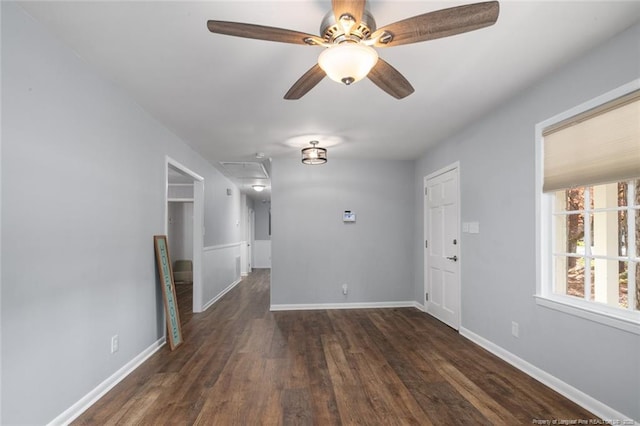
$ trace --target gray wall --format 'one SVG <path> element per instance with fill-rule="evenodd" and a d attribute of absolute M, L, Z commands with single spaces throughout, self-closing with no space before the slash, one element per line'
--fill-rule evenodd
<path fill-rule="evenodd" d="M 327 164 L 320 166 L 305 166 L 296 159 L 282 159 L 272 161 L 272 277 L 271 304 L 303 304 L 407 301 L 413 299 L 412 248 L 414 206 L 413 161 L 367 161 L 330 159 Z M 342 217 L 344 210 L 353 210 L 357 215 L 357 223 L 343 224 Z M 340 288 L 344 282 L 350 287 L 348 296 L 343 296 Z"/>
<path fill-rule="evenodd" d="M 444 141 L 429 151 L 416 163 L 415 198 L 422 201 L 422 177 L 455 161 L 461 162 L 461 222 L 479 221 L 480 234 L 461 234 L 462 326 L 632 418 L 640 419 L 640 336 L 538 306 L 533 297 L 536 291 L 535 249 L 534 126 L 539 122 L 639 77 L 640 73 L 640 26 L 636 26 L 580 60 L 568 65 L 459 134 Z M 416 207 L 414 247 L 415 259 L 415 299 L 421 302 L 423 283 L 422 233 L 423 225 L 423 205 L 419 202 Z M 520 339 L 511 336 L 511 320 L 519 323 Z"/>
<path fill-rule="evenodd" d="M 47 424 L 132 359 L 162 338 L 165 332 L 161 296 L 156 279 L 152 235 L 164 233 L 166 154 L 205 178 L 205 246 L 240 242 L 240 230 L 234 224 L 240 217 L 240 193 L 207 162 L 147 114 L 114 85 L 104 80 L 67 48 L 61 45 L 14 3 L 2 2 L 2 216 L 1 320 L 2 352 L 2 424 Z M 110 338 L 117 333 L 121 339 L 119 352 L 110 355 Z M 233 189 L 233 196 L 226 196 L 226 187 Z"/>

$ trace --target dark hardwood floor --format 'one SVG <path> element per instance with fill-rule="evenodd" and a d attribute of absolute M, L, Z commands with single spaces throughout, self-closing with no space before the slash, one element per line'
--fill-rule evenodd
<path fill-rule="evenodd" d="M 183 327 L 190 322 L 193 315 L 193 283 L 185 284 L 175 284 L 176 291 L 176 295 L 178 304 L 178 310 L 180 318 L 181 327 Z"/>
<path fill-rule="evenodd" d="M 166 345 L 83 414 L 74 424 L 83 425 L 127 424 L 172 425 L 208 424 L 223 425 L 328 425 L 351 424 L 374 425 L 532 424 L 534 419 L 594 419 L 592 414 L 492 355 L 428 315 L 414 308 L 269 312 L 269 270 L 256 270 L 207 311 L 199 314 L 181 311 L 185 343 L 172 353 Z M 190 291 L 180 291 L 179 307 L 190 306 Z"/>

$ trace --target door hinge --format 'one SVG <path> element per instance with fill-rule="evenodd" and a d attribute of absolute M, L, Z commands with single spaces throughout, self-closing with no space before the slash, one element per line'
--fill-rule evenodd
<path fill-rule="evenodd" d="M 425 248 L 428 248 L 428 240 L 425 240 Z"/>
<path fill-rule="evenodd" d="M 427 189 L 425 186 L 424 191 L 425 197 L 428 193 L 428 187 Z"/>
<path fill-rule="evenodd" d="M 429 295 L 428 291 L 425 295 L 425 300 L 428 301 L 429 299 Z"/>

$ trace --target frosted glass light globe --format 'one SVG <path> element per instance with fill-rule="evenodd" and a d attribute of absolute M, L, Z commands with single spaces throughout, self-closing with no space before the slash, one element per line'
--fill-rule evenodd
<path fill-rule="evenodd" d="M 378 55 L 374 48 L 359 43 L 341 43 L 330 47 L 326 49 L 319 55 L 318 62 L 319 66 L 324 70 L 328 77 L 337 82 L 349 85 L 366 77 L 378 60 Z"/>

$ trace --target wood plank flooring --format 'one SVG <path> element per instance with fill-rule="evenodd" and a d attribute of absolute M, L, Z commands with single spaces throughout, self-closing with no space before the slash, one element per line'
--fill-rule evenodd
<path fill-rule="evenodd" d="M 183 308 L 181 315 L 185 343 L 172 353 L 166 346 L 115 387 L 74 422 L 78 425 L 148 424 L 153 425 L 423 425 L 486 424 L 506 425 L 531 424 L 534 419 L 594 419 L 592 414 L 487 352 L 428 315 L 414 308 L 269 312 L 269 270 L 256 270 L 206 312 L 192 315 Z M 191 306 L 190 292 L 183 288 L 179 297 L 180 308 Z"/>

